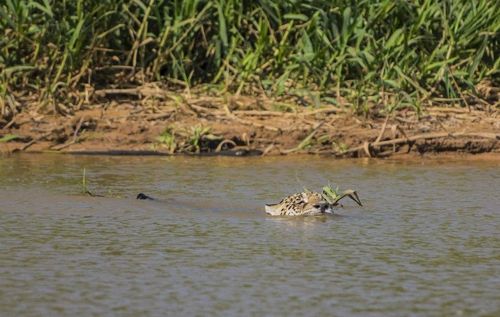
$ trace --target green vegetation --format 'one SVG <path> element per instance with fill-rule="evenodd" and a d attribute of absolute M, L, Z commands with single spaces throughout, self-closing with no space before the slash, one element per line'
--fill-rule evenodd
<path fill-rule="evenodd" d="M 157 144 L 167 149 L 168 152 L 172 154 L 176 152 L 189 153 L 199 153 L 203 151 L 208 151 L 211 142 L 212 148 L 218 144 L 223 140 L 221 136 L 214 135 L 210 133 L 210 127 L 205 127 L 198 125 L 196 126 L 192 126 L 188 128 L 177 129 L 173 127 L 169 126 L 156 138 Z"/>
<path fill-rule="evenodd" d="M 17 135 L 9 134 L 7 134 L 1 137 L 0 138 L 0 143 L 7 143 L 7 142 L 15 140 L 19 138 Z"/>
<path fill-rule="evenodd" d="M 339 201 L 343 199 L 344 197 L 348 197 L 354 201 L 359 205 L 362 206 L 362 204 L 356 191 L 349 189 L 342 192 L 339 191 L 338 185 L 335 189 L 329 185 L 328 186 L 324 186 L 322 189 L 322 195 L 325 200 L 329 203 L 334 206 L 338 205 Z"/>
<path fill-rule="evenodd" d="M 82 193 L 86 194 L 90 192 L 88 188 L 87 183 L 86 170 L 87 169 L 83 168 L 82 175 Z"/>
<path fill-rule="evenodd" d="M 201 144 L 203 140 L 206 136 L 209 136 L 210 128 L 208 127 L 195 126 L 190 128 L 190 134 L 188 140 L 188 144 L 189 150 L 195 153 L 199 153 L 201 149 Z"/>
<path fill-rule="evenodd" d="M 498 85 L 500 36 L 500 2 L 488 0 L 418 0 L 412 1 L 376 0 L 287 0 L 283 1 L 205 0 L 112 0 L 108 1 L 58 0 L 4 0 L 0 5 L 0 107 L 3 115 L 11 108 L 20 106 L 15 96 L 35 92 L 41 101 L 57 99 L 69 106 L 79 104 L 80 94 L 70 93 L 84 90 L 84 84 L 93 87 L 122 87 L 160 81 L 170 89 L 204 87 L 206 93 L 266 94 L 271 96 L 292 95 L 304 99 L 314 106 L 322 102 L 354 106 L 358 112 L 368 112 L 373 105 L 382 105 L 391 110 L 400 107 L 413 107 L 417 110 L 437 97 L 462 104 L 467 96 L 476 94 L 475 86 L 483 79 L 489 79 L 493 85 Z"/>
<path fill-rule="evenodd" d="M 87 181 L 86 168 L 83 168 L 82 173 L 81 193 L 92 197 L 104 197 L 103 195 L 97 194 L 91 191 L 89 187 L 89 182 Z M 115 196 L 116 197 L 120 197 L 112 194 L 111 192 L 107 193 L 110 194 L 107 196 L 111 197 Z"/>
<path fill-rule="evenodd" d="M 158 144 L 166 148 L 168 152 L 172 154 L 176 151 L 177 147 L 176 139 L 174 131 L 171 127 L 167 127 L 157 138 L 157 140 Z"/>

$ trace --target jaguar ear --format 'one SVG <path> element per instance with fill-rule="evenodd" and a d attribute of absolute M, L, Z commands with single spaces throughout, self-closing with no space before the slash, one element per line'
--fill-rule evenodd
<path fill-rule="evenodd" d="M 302 198 L 305 203 L 308 203 L 309 199 L 308 198 L 308 194 L 305 192 L 302 193 Z"/>

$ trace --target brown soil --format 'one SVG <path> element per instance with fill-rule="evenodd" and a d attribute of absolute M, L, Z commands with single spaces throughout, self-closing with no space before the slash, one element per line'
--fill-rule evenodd
<path fill-rule="evenodd" d="M 354 115 L 346 108 L 329 106 L 324 108 L 292 107 L 293 112 L 273 111 L 274 101 L 260 98 L 240 97 L 188 97 L 144 88 L 132 90 L 106 90 L 95 92 L 96 102 L 79 105 L 78 110 L 51 111 L 38 107 L 36 103 L 24 105 L 24 110 L 8 120 L 0 121 L 0 137 L 11 134 L 19 138 L 8 142 L 0 142 L 0 153 L 10 153 L 18 151 L 55 151 L 76 153 L 143 154 L 200 153 L 235 155 L 270 155 L 300 153 L 330 154 L 340 157 L 380 157 L 435 153 L 500 153 L 500 111 L 495 107 L 483 110 L 446 107 L 427 108 L 419 117 L 414 111 L 404 110 L 388 115 L 376 114 L 369 118 Z M 175 139 L 169 147 L 166 141 L 157 139 L 166 129 Z M 199 132 L 208 127 L 201 136 L 196 137 L 195 130 Z"/>

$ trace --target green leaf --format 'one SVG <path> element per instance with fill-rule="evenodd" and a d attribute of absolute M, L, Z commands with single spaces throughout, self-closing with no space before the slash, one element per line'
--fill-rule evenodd
<path fill-rule="evenodd" d="M 293 20 L 298 20 L 303 21 L 305 22 L 309 20 L 309 19 L 306 15 L 302 14 L 286 14 L 282 17 L 284 17 L 284 19 Z"/>
<path fill-rule="evenodd" d="M 37 2 L 33 1 L 30 2 L 29 5 L 34 7 L 38 9 L 46 14 L 51 18 L 53 18 L 53 13 L 51 9 L 50 3 L 46 0 L 42 1 L 44 2 L 45 6 L 44 6 Z"/>
<path fill-rule="evenodd" d="M 387 41 L 385 45 L 386 48 L 391 48 L 396 45 L 398 45 L 402 42 L 403 36 L 403 28 L 400 28 L 393 32 L 389 39 Z"/>
<path fill-rule="evenodd" d="M 399 83 L 393 80 L 385 79 L 383 79 L 383 83 L 388 86 L 398 89 L 402 88 L 401 87 Z"/>
<path fill-rule="evenodd" d="M 83 19 L 81 19 L 74 30 L 69 44 L 68 47 L 70 51 L 74 51 L 76 42 L 79 39 L 82 27 L 85 20 Z"/>
<path fill-rule="evenodd" d="M 11 76 L 13 73 L 18 72 L 29 71 L 35 69 L 35 67 L 30 65 L 16 65 L 18 66 L 14 66 L 6 68 L 1 72 L 2 75 Z"/>
<path fill-rule="evenodd" d="M 4 135 L 1 139 L 0 137 L 0 143 L 5 143 L 19 138 L 19 136 L 11 134 L 6 134 L 8 135 Z"/>
<path fill-rule="evenodd" d="M 228 47 L 228 39 L 226 21 L 224 14 L 223 9 L 222 1 L 219 1 L 217 6 L 219 23 L 219 34 L 221 39 L 224 46 L 224 47 Z"/>

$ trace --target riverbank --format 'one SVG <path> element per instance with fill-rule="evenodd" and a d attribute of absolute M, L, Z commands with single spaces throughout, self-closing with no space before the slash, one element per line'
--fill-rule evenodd
<path fill-rule="evenodd" d="M 272 2 L 222 1 L 118 1 L 109 2 L 45 2 L 35 5 L 21 1 L 15 5 L 0 5 L 0 34 L 4 35 L 0 52 L 0 149 L 1 153 L 48 151 L 70 153 L 246 155 L 277 155 L 303 153 L 333 155 L 337 157 L 378 157 L 418 155 L 433 153 L 498 153 L 500 81 L 499 75 L 498 7 L 491 1 L 438 1 L 420 6 L 406 2 L 368 1 L 351 4 L 341 1 Z"/>
<path fill-rule="evenodd" d="M 442 153 L 500 153 L 500 114 L 497 108 L 476 106 L 468 108 L 448 107 L 424 107 L 420 114 L 408 108 L 388 113 L 371 109 L 369 116 L 355 114 L 346 106 L 325 105 L 317 107 L 297 105 L 294 100 L 278 100 L 261 97 L 220 97 L 196 96 L 169 92 L 145 86 L 133 89 L 117 90 L 110 89 L 93 92 L 96 97 L 92 103 L 84 103 L 62 114 L 47 108 L 41 108 L 38 103 L 25 101 L 24 111 L 16 115 L 0 129 L 0 153 L 49 151 L 86 153 L 145 154 L 170 154 L 249 155 L 322 154 L 340 157 L 378 157 L 401 156 Z"/>

